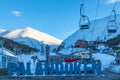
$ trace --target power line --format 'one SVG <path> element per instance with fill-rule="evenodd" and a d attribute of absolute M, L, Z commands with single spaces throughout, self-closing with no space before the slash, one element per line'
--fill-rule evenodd
<path fill-rule="evenodd" d="M 116 0 L 115 4 L 114 5 L 112 10 L 114 10 L 114 9 L 116 6 L 118 2 L 118 0 Z"/>

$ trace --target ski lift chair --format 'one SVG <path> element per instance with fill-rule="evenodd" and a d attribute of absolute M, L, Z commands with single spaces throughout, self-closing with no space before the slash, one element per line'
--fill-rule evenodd
<path fill-rule="evenodd" d="M 114 9 L 112 11 L 112 16 L 110 17 L 110 21 L 108 25 L 107 31 L 109 32 L 107 33 L 116 33 L 117 32 L 117 28 L 116 17 L 116 13 Z"/>
<path fill-rule="evenodd" d="M 83 29 L 81 30 L 85 29 L 89 29 L 90 23 L 89 18 L 86 16 L 81 16 L 81 18 L 79 23 L 80 29 Z"/>
<path fill-rule="evenodd" d="M 107 30 L 109 34 L 110 33 L 116 33 L 117 31 L 117 26 L 116 22 L 110 22 L 110 23 Z"/>
<path fill-rule="evenodd" d="M 109 28 L 108 33 L 116 33 L 116 29 L 110 29 Z"/>
<path fill-rule="evenodd" d="M 84 13 L 84 0 L 83 3 L 81 5 L 80 9 L 80 13 L 81 17 L 79 22 L 79 26 L 81 30 L 88 29 L 89 29 L 90 22 L 88 16 L 87 17 Z"/>

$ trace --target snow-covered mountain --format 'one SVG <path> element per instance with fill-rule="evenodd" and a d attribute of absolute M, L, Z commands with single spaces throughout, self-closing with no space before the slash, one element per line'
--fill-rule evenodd
<path fill-rule="evenodd" d="M 0 29 L 0 33 L 1 33 L 7 30 L 1 29 Z"/>
<path fill-rule="evenodd" d="M 54 37 L 50 35 L 39 31 L 29 27 L 24 27 L 26 28 L 22 28 L 13 30 L 7 30 L 1 33 L 0 32 L 0 36 L 10 39 L 11 39 L 18 42 L 29 45 L 30 46 L 35 48 L 39 48 L 40 47 L 42 43 L 50 45 L 59 45 L 61 42 L 61 40 Z"/>
<path fill-rule="evenodd" d="M 84 30 L 79 29 L 67 38 L 62 42 L 66 45 L 64 46 L 67 46 L 72 44 L 76 44 L 74 43 L 78 40 L 79 40 L 95 41 L 96 40 L 105 40 L 106 37 L 106 40 L 116 37 L 119 33 L 120 35 L 120 15 L 117 15 L 117 19 L 116 22 L 118 26 L 118 28 L 117 32 L 112 34 L 108 33 L 107 32 L 108 21 L 109 17 L 106 17 L 101 19 L 95 20 L 90 22 L 90 29 L 86 30 L 82 31 Z M 78 26 L 79 28 L 79 25 Z"/>

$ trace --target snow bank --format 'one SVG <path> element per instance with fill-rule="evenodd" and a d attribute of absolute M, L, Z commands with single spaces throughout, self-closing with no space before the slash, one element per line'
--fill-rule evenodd
<path fill-rule="evenodd" d="M 120 65 L 112 65 L 111 67 L 110 65 L 110 70 L 117 73 L 120 73 Z"/>
<path fill-rule="evenodd" d="M 81 48 L 65 48 L 67 49 L 63 49 L 57 53 L 59 53 L 65 55 L 69 55 L 76 52 L 85 51 L 85 49 Z"/>
<path fill-rule="evenodd" d="M 112 61 L 113 62 L 115 59 L 115 57 L 107 54 L 98 53 L 94 53 L 96 54 L 93 54 L 93 58 L 96 60 L 100 60 L 102 63 L 102 70 L 106 68 L 110 68 L 109 67 Z"/>

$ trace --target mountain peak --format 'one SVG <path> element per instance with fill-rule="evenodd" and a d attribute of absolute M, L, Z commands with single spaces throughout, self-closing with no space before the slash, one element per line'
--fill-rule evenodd
<path fill-rule="evenodd" d="M 46 33 L 42 32 L 39 31 L 33 28 L 29 27 L 23 27 L 25 28 L 16 29 L 8 32 L 7 30 L 3 37 L 11 39 L 16 38 L 26 38 L 24 37 L 32 38 L 36 40 L 41 42 L 42 40 L 45 44 L 54 45 L 59 45 L 61 42 L 61 40 L 54 37 Z"/>
<path fill-rule="evenodd" d="M 20 28 L 22 31 L 27 32 L 37 31 L 39 31 L 31 27 L 27 26 L 27 27 Z M 18 29 L 17 28 L 17 30 L 18 30 Z"/>
<path fill-rule="evenodd" d="M 29 26 L 25 27 L 22 29 L 29 30 L 33 30 L 33 28 Z"/>
<path fill-rule="evenodd" d="M 0 33 L 1 33 L 7 30 L 1 29 L 0 29 Z"/>

